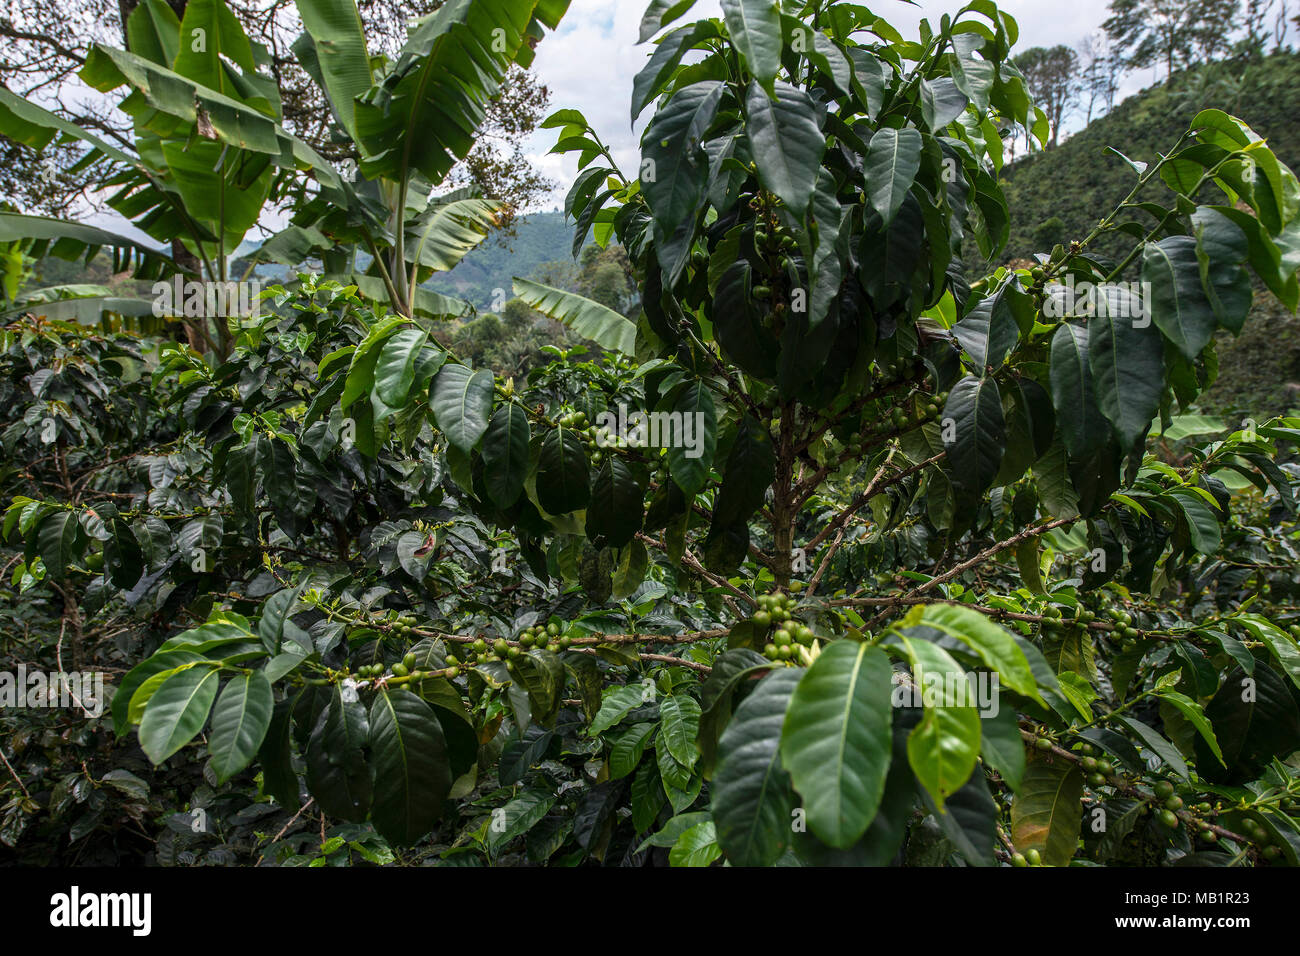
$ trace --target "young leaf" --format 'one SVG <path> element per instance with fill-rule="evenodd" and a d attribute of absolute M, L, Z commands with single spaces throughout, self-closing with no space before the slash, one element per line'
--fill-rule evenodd
<path fill-rule="evenodd" d="M 966 672 L 947 652 L 925 640 L 903 637 L 903 641 L 912 659 L 914 677 L 925 704 L 923 719 L 909 735 L 907 745 L 908 761 L 918 779 L 942 811 L 945 798 L 963 786 L 975 768 L 980 748 L 980 719 L 977 711 L 966 698 L 947 700 L 947 688 L 954 687 L 953 680 L 960 681 L 962 686 L 956 686 L 957 694 L 966 694 Z"/>
<path fill-rule="evenodd" d="M 659 733 L 669 753 L 678 763 L 687 768 L 693 768 L 699 756 L 695 741 L 698 736 L 701 711 L 699 704 L 691 697 L 683 695 L 665 697 L 660 706 L 661 723 Z"/>
<path fill-rule="evenodd" d="M 139 726 L 140 746 L 155 766 L 173 755 L 188 743 L 199 733 L 206 722 L 218 689 L 220 671 L 215 667 L 194 666 L 178 670 L 162 681 L 150 697 Z"/>
<path fill-rule="evenodd" d="M 236 676 L 228 681 L 217 700 L 212 716 L 212 727 L 209 739 L 209 750 L 218 784 L 223 783 L 250 763 L 262 744 L 270 724 L 274 701 L 271 684 L 259 670 Z"/>

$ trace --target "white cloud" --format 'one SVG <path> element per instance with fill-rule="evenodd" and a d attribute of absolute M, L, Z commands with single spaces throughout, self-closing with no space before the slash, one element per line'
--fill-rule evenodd
<path fill-rule="evenodd" d="M 601 138 L 610 148 L 618 165 L 631 177 L 639 164 L 639 138 L 646 121 L 644 116 L 634 129 L 629 118 L 632 82 L 654 49 L 652 43 L 637 45 L 640 21 L 647 3 L 643 0 L 574 0 L 558 30 L 541 41 L 532 70 L 551 92 L 551 108 L 575 108 L 581 111 Z M 557 138 L 555 129 L 536 132 L 527 146 L 543 172 L 561 184 L 555 196 L 559 203 L 576 172 L 576 156 L 547 155 Z M 710 0 L 691 10 L 691 16 L 721 15 L 716 0 Z"/>

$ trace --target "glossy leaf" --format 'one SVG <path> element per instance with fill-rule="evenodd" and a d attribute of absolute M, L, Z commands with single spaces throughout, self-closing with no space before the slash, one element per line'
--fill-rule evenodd
<path fill-rule="evenodd" d="M 1090 327 L 1080 324 L 1063 322 L 1052 336 L 1051 347 L 1050 385 L 1054 408 L 1066 449 L 1074 456 L 1085 456 L 1101 447 L 1107 440 L 1107 427 L 1098 407 L 1089 359 L 1090 345 Z"/>
<path fill-rule="evenodd" d="M 801 676 L 796 670 L 782 670 L 761 680 L 758 687 L 740 705 L 719 742 L 717 766 L 712 783 L 713 815 L 719 844 L 733 866 L 771 866 L 791 844 L 794 801 L 789 775 L 781 764 L 779 748 L 782 727 L 790 699 Z"/>
<path fill-rule="evenodd" d="M 1111 423 L 1122 448 L 1129 449 L 1146 430 L 1158 408 L 1164 387 L 1164 356 L 1162 338 L 1153 326 L 1143 326 L 1144 319 L 1113 314 L 1108 310 L 1090 320 L 1089 360 L 1098 407 Z"/>
<path fill-rule="evenodd" d="M 748 112 L 748 133 L 758 166 L 758 176 L 764 187 L 779 197 L 797 216 L 802 216 L 810 206 L 816 185 L 826 140 L 815 119 L 816 112 L 808 93 L 779 81 L 772 96 L 757 83 L 750 84 L 746 96 L 746 108 Z"/>
<path fill-rule="evenodd" d="M 484 370 L 474 371 L 464 365 L 449 363 L 442 367 L 434 379 L 431 389 L 430 404 L 439 427 L 455 447 L 467 453 L 473 449 L 487 429 L 494 395 L 494 380 L 491 372 Z"/>
<path fill-rule="evenodd" d="M 250 763 L 260 748 L 270 725 L 274 701 L 271 684 L 260 671 L 252 671 L 237 676 L 228 681 L 217 700 L 212 713 L 212 726 L 208 744 L 218 783 L 223 783 Z"/>
<path fill-rule="evenodd" d="M 539 503 L 549 514 L 564 514 L 586 507 L 590 498 L 589 472 L 585 449 L 577 434 L 570 428 L 558 426 L 546 436 L 542 444 L 536 482 Z"/>
<path fill-rule="evenodd" d="M 353 823 L 364 820 L 372 802 L 374 790 L 373 771 L 366 758 L 365 749 L 369 743 L 370 720 L 365 707 L 359 700 L 345 700 L 341 689 L 336 689 L 329 696 L 329 705 L 320 713 L 305 751 L 308 788 L 320 807 L 330 815 Z"/>
<path fill-rule="evenodd" d="M 948 700 L 946 688 L 954 685 L 954 678 L 964 684 L 966 676 L 965 670 L 942 649 L 924 640 L 904 639 L 912 660 L 915 680 L 925 704 L 923 719 L 909 735 L 907 749 L 909 762 L 918 780 L 928 791 L 938 807 L 943 808 L 945 798 L 963 786 L 975 769 L 980 747 L 980 717 L 970 698 L 961 695 L 966 693 L 965 687 L 957 688 L 959 694 Z"/>
<path fill-rule="evenodd" d="M 780 67 L 783 42 L 780 8 L 774 0 L 721 0 L 723 18 L 731 38 L 749 70 L 762 86 L 770 90 Z"/>
<path fill-rule="evenodd" d="M 219 671 L 214 667 L 199 665 L 177 670 L 163 680 L 150 697 L 139 727 L 140 747 L 155 765 L 161 763 L 185 746 L 200 732 L 207 721 L 209 712 L 216 697 L 219 683 Z"/>
<path fill-rule="evenodd" d="M 893 221 L 918 173 L 923 142 L 920 132 L 909 127 L 901 130 L 882 128 L 872 137 L 866 159 L 866 174 L 870 187 L 869 196 L 871 203 L 886 227 Z"/>
<path fill-rule="evenodd" d="M 712 465 L 716 444 L 717 419 L 715 406 L 709 390 L 703 383 L 693 383 L 683 388 L 671 404 L 672 432 L 666 439 L 668 464 L 673 480 L 688 496 L 704 488 Z"/>
<path fill-rule="evenodd" d="M 891 743 L 890 666 L 884 653 L 876 649 L 847 640 L 831 643 L 806 672 L 794 692 L 784 721 L 780 748 L 782 761 L 789 771 L 807 813 L 808 827 L 823 841 L 836 848 L 848 848 L 863 834 L 879 807 L 890 762 Z"/>
<path fill-rule="evenodd" d="M 998 473 L 1006 446 L 1006 428 L 998 386 L 993 378 L 982 379 L 968 376 L 953 386 L 942 413 L 942 424 L 951 478 L 955 484 L 972 491 L 981 491 L 988 487 Z"/>
<path fill-rule="evenodd" d="M 489 495 L 498 507 L 507 508 L 515 503 L 523 489 L 530 461 L 529 445 L 531 434 L 527 413 L 515 403 L 507 403 L 498 408 L 491 418 L 483 439 L 482 451 L 484 466 L 484 481 Z"/>
<path fill-rule="evenodd" d="M 376 829 L 391 843 L 409 845 L 428 832 L 439 817 L 452 782 L 442 729 L 430 706 L 407 690 L 387 690 L 377 694 L 370 710 L 370 743 L 375 782 L 373 807 L 371 817 Z"/>

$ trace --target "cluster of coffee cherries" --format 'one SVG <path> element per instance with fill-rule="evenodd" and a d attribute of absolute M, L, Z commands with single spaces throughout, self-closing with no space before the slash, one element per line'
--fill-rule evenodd
<path fill-rule="evenodd" d="M 1218 834 L 1204 817 L 1218 814 L 1223 808 L 1205 801 L 1188 807 L 1177 793 L 1174 784 L 1167 780 L 1160 780 L 1153 785 L 1152 791 L 1159 808 L 1155 813 L 1155 820 L 1162 826 L 1172 831 L 1179 829 L 1184 824 L 1177 811 L 1185 810 L 1190 814 L 1197 837 L 1208 843 L 1217 843 Z M 1282 856 L 1283 850 L 1272 842 L 1273 838 L 1266 828 L 1255 819 L 1246 816 L 1236 828 L 1258 846 L 1264 859 L 1273 860 Z"/>
<path fill-rule="evenodd" d="M 364 665 L 356 669 L 356 676 L 363 679 L 375 679 L 387 676 L 392 677 L 408 678 L 417 682 L 434 675 L 417 667 L 417 654 L 408 651 L 400 661 L 389 666 L 383 663 Z M 446 668 L 442 675 L 453 679 L 459 675 L 459 661 L 452 655 L 446 655 Z"/>
<path fill-rule="evenodd" d="M 408 636 L 417 622 L 415 615 L 401 614 L 395 611 L 388 611 L 386 617 L 387 625 L 391 633 L 397 636 Z"/>
<path fill-rule="evenodd" d="M 490 642 L 481 637 L 467 645 L 470 660 L 478 664 L 517 659 L 531 648 L 545 649 L 553 654 L 570 647 L 571 640 L 563 634 L 564 627 L 562 623 L 551 622 L 546 624 L 537 624 L 524 629 L 513 644 L 502 637 Z"/>
<path fill-rule="evenodd" d="M 817 637 L 811 628 L 793 618 L 790 610 L 794 602 L 787 594 L 778 592 L 760 596 L 756 599 L 759 607 L 751 619 L 759 637 L 766 636 L 770 639 L 764 644 L 763 655 L 772 661 L 790 661 L 798 658 L 798 646 L 810 647 Z"/>
<path fill-rule="evenodd" d="M 941 393 L 918 407 L 917 411 L 911 412 L 903 405 L 895 406 L 890 415 L 890 421 L 896 430 L 905 430 L 928 421 L 938 418 L 947 398 L 947 393 Z"/>
<path fill-rule="evenodd" d="M 913 413 L 900 404 L 881 420 L 887 423 L 890 430 L 906 431 L 915 426 L 937 418 L 940 414 L 944 399 L 937 397 L 919 406 L 919 412 Z M 824 440 L 830 458 L 858 458 L 877 442 L 869 426 L 862 432 L 841 441 L 828 434 Z"/>
<path fill-rule="evenodd" d="M 1122 607 L 1115 606 L 1107 609 L 1106 613 L 1115 625 L 1114 629 L 1116 636 L 1128 640 L 1136 639 L 1139 635 L 1139 631 L 1134 626 L 1134 616 Z"/>
<path fill-rule="evenodd" d="M 1162 780 L 1156 782 L 1153 787 L 1153 792 L 1156 800 L 1160 802 L 1160 808 L 1156 813 L 1156 821 L 1169 830 L 1176 830 L 1183 824 L 1176 812 L 1184 808 L 1184 801 L 1175 793 L 1175 787 L 1170 781 Z"/>
<path fill-rule="evenodd" d="M 1087 785 L 1093 789 L 1116 784 L 1124 785 L 1131 781 L 1103 754 L 1099 752 L 1091 743 L 1080 743 L 1074 750 L 1080 755 L 1079 762 L 1080 768 L 1086 776 Z M 1039 728 L 1040 735 L 1034 742 L 1035 749 L 1045 753 L 1052 751 L 1055 745 L 1045 728 Z"/>
<path fill-rule="evenodd" d="M 1115 768 L 1112 762 L 1104 756 L 1100 757 L 1094 756 L 1096 750 L 1089 744 L 1083 744 L 1079 751 L 1084 754 L 1080 761 L 1080 767 L 1087 775 L 1087 782 L 1090 787 L 1096 788 L 1106 785 L 1115 773 Z"/>
<path fill-rule="evenodd" d="M 1067 618 L 1060 607 L 1048 605 L 1041 609 L 1041 627 L 1044 632 L 1064 632 L 1076 627 L 1085 627 L 1100 619 L 1098 612 L 1081 605 L 1075 609 L 1073 616 Z M 1122 641 L 1132 640 L 1139 637 L 1139 631 L 1133 626 L 1134 618 L 1129 612 L 1119 607 L 1110 607 L 1103 612 L 1113 622 L 1112 636 Z"/>
<path fill-rule="evenodd" d="M 1029 848 L 1023 853 L 1017 852 L 1012 855 L 1011 862 L 1013 866 L 1022 868 L 1026 867 L 1042 865 L 1041 854 L 1037 848 Z"/>
<path fill-rule="evenodd" d="M 1276 843 L 1273 834 L 1258 821 L 1252 817 L 1246 817 L 1234 828 L 1239 832 L 1250 839 L 1259 849 L 1260 855 L 1265 859 L 1270 861 L 1277 860 L 1283 856 L 1284 852 L 1281 846 Z M 1281 801 L 1280 808 L 1285 811 L 1293 811 L 1297 808 L 1294 798 L 1286 797 Z M 1201 833 L 1202 838 L 1208 839 L 1215 835 L 1211 832 Z"/>
<path fill-rule="evenodd" d="M 627 441 L 621 436 L 615 435 L 604 429 L 599 429 L 589 421 L 587 414 L 582 411 L 572 411 L 561 416 L 555 421 L 558 425 L 572 429 L 585 447 L 593 464 L 600 464 L 603 460 L 605 450 L 611 446 L 623 447 Z"/>
<path fill-rule="evenodd" d="M 551 622 L 546 624 L 537 624 L 524 629 L 518 637 L 518 644 L 526 649 L 532 647 L 544 648 L 552 653 L 556 653 L 570 646 L 570 638 L 563 634 L 564 627 L 561 623 Z"/>

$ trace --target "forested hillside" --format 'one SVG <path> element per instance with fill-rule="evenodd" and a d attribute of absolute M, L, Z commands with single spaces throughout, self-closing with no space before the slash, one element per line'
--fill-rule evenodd
<path fill-rule="evenodd" d="M 1111 207 L 1127 194 L 1134 182 L 1134 172 L 1111 148 L 1138 162 L 1153 162 L 1176 141 L 1205 102 L 1212 102 L 1249 123 L 1290 167 L 1300 162 L 1300 55 L 1279 53 L 1243 66 L 1217 62 L 1173 77 L 1172 83 L 1162 84 L 1124 101 L 1056 148 L 1034 154 L 1004 168 L 1002 173 L 1011 211 L 1011 235 L 1004 259 L 1030 258 L 1035 252 L 1048 253 L 1053 245 L 1083 238 L 1096 223 L 1096 209 Z M 1246 325 L 1239 339 L 1222 333 L 1219 343 L 1221 366 L 1220 383 L 1201 398 L 1204 406 L 1215 411 L 1283 414 L 1297 402 L 1291 382 L 1300 386 L 1300 323 L 1265 290 L 1256 287 L 1255 318 Z M 1116 245 L 1099 242 L 1100 251 L 1113 254 Z"/>

